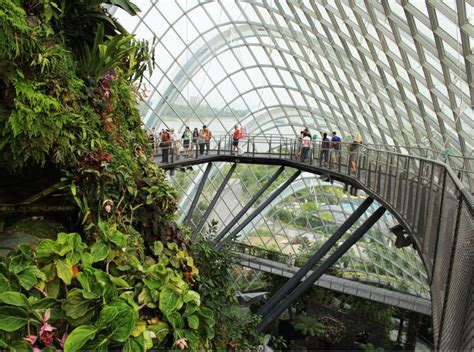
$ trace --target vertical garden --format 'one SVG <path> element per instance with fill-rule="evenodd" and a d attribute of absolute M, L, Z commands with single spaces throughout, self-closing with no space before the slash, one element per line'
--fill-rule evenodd
<path fill-rule="evenodd" d="M 23 234 L 35 233 L 0 260 L 0 348 L 11 350 L 95 350 L 201 349 L 246 348 L 256 342 L 245 333 L 251 330 L 253 322 L 227 306 L 234 300 L 226 270 L 230 264 L 203 243 L 191 248 L 186 231 L 175 224 L 176 195 L 150 157 L 150 151 L 137 107 L 140 97 L 139 85 L 145 71 L 150 72 L 155 64 L 150 43 L 135 40 L 107 11 L 104 3 L 118 6 L 133 16 L 140 10 L 130 1 L 0 0 L 0 165 L 0 179 L 4 188 L 0 195 L 0 235 L 5 239 L 22 237 L 13 235 L 20 227 Z M 43 226 L 49 220 L 58 226 Z"/>

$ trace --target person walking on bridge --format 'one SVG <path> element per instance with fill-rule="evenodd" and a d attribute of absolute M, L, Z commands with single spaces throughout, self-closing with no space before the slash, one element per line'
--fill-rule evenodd
<path fill-rule="evenodd" d="M 239 127 L 239 125 L 235 125 L 234 128 L 234 130 L 232 136 L 232 150 L 231 154 L 234 155 L 238 155 L 238 146 L 241 135 L 241 130 Z"/>
<path fill-rule="evenodd" d="M 311 138 L 309 133 L 305 132 L 303 135 L 301 146 L 301 161 L 304 162 L 309 159 L 310 152 L 311 146 Z"/>

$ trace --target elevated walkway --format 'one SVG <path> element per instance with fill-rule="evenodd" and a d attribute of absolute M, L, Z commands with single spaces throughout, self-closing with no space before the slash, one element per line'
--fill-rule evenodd
<path fill-rule="evenodd" d="M 242 145 L 244 154 L 232 155 L 231 141 L 226 135 L 212 144 L 208 155 L 193 154 L 190 158 L 177 158 L 172 152 L 168 163 L 162 163 L 156 158 L 158 166 L 164 169 L 175 169 L 208 162 L 207 175 L 213 162 L 222 162 L 277 165 L 320 175 L 326 179 L 337 180 L 362 190 L 388 210 L 399 221 L 401 228 L 398 235 L 407 244 L 413 244 L 420 255 L 426 268 L 431 288 L 433 325 L 436 349 L 470 350 L 474 348 L 474 322 L 473 318 L 474 304 L 473 280 L 474 274 L 474 235 L 472 226 L 474 202 L 470 189 L 461 183 L 456 174 L 444 163 L 411 155 L 402 154 L 387 150 L 369 148 L 363 145 L 358 145 L 355 151 L 350 151 L 349 146 L 342 143 L 339 151 L 325 161 L 324 157 L 327 151 L 321 149 L 320 145 L 312 145 L 307 159 L 303 160 L 298 156 L 298 142 L 291 139 L 260 136 L 256 137 L 250 136 Z M 193 211 L 201 191 L 197 192 L 189 213 Z M 355 173 L 351 169 L 352 160 L 356 160 L 357 166 Z M 241 227 L 237 227 L 230 235 L 235 236 Z"/>
<path fill-rule="evenodd" d="M 429 299 L 408 294 L 398 292 L 368 284 L 357 282 L 349 279 L 341 278 L 330 275 L 323 275 L 320 279 L 315 282 L 317 286 L 333 290 L 337 292 L 343 293 L 404 309 L 427 315 L 431 315 L 431 302 Z M 236 261 L 239 265 L 260 271 L 288 278 L 290 278 L 301 268 L 285 264 L 279 262 L 242 253 L 234 252 L 237 260 Z M 313 273 L 310 271 L 304 278 L 308 277 Z"/>

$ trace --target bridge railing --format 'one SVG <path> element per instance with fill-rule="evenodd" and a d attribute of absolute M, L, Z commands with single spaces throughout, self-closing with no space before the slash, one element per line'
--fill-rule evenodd
<path fill-rule="evenodd" d="M 462 183 L 458 177 L 450 167 L 439 161 L 382 149 L 375 149 L 363 144 L 339 143 L 337 148 L 323 148 L 321 143 L 311 143 L 310 148 L 302 148 L 300 141 L 290 138 L 274 136 L 251 136 L 239 141 L 237 147 L 233 146 L 232 136 L 223 136 L 209 145 L 209 155 L 240 155 L 266 159 L 271 158 L 287 160 L 300 164 L 305 164 L 328 170 L 328 174 L 349 177 L 386 206 L 396 216 L 412 239 L 424 262 L 429 276 L 433 303 L 433 322 L 435 334 L 435 342 L 439 349 L 470 349 L 472 345 L 462 345 L 464 340 L 472 342 L 472 338 L 466 337 L 474 328 L 474 320 L 467 318 L 467 314 L 474 316 L 473 288 L 474 246 L 474 237 L 472 223 L 474 202 L 467 182 Z M 202 158 L 199 148 L 194 148 L 188 158 Z M 179 154 L 171 153 L 171 163 Z M 472 185 L 472 173 L 467 181 Z"/>

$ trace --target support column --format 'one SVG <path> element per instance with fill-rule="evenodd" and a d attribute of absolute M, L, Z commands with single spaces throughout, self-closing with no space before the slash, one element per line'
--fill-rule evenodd
<path fill-rule="evenodd" d="M 300 269 L 275 293 L 258 312 L 258 314 L 264 316 L 271 310 L 273 306 L 298 285 L 300 281 L 326 254 L 336 243 L 342 236 L 365 212 L 373 202 L 373 198 L 366 198 L 362 204 L 344 221 L 336 231 Z"/>
<path fill-rule="evenodd" d="M 197 205 L 205 183 L 207 179 L 212 166 L 212 162 L 209 162 L 205 171 L 201 179 L 190 207 L 186 216 L 184 220 L 184 224 L 188 225 L 192 217 L 194 210 Z"/>
<path fill-rule="evenodd" d="M 244 222 L 239 225 L 231 234 L 224 238 L 220 242 L 216 244 L 215 248 L 218 249 L 222 248 L 225 244 L 237 236 L 238 233 L 254 219 L 257 215 L 261 213 L 266 206 L 267 206 L 279 195 L 300 175 L 301 171 L 298 170 L 283 184 L 279 187 L 255 210 L 250 214 L 248 218 L 246 218 Z"/>
<path fill-rule="evenodd" d="M 229 180 L 236 168 L 237 164 L 235 163 L 234 163 L 229 170 L 212 200 L 205 212 L 200 222 L 194 231 L 192 237 L 192 239 L 194 239 L 198 233 L 199 233 L 206 222 L 209 216 L 217 201 L 221 195 Z"/>
<path fill-rule="evenodd" d="M 273 320 L 277 318 L 289 307 L 310 287 L 322 276 L 327 269 L 331 266 L 355 244 L 378 220 L 382 216 L 386 210 L 384 207 L 379 207 L 340 247 L 315 270 L 307 279 L 302 282 L 283 300 L 278 303 L 268 314 L 264 316 L 261 322 L 257 327 L 257 332 L 262 332 Z"/>
<path fill-rule="evenodd" d="M 280 175 L 283 172 L 284 168 L 282 165 L 276 172 L 267 182 L 252 198 L 239 212 L 229 223 L 214 239 L 214 242 L 219 242 L 227 233 L 240 219 L 247 211 L 257 200 L 270 186 Z"/>

